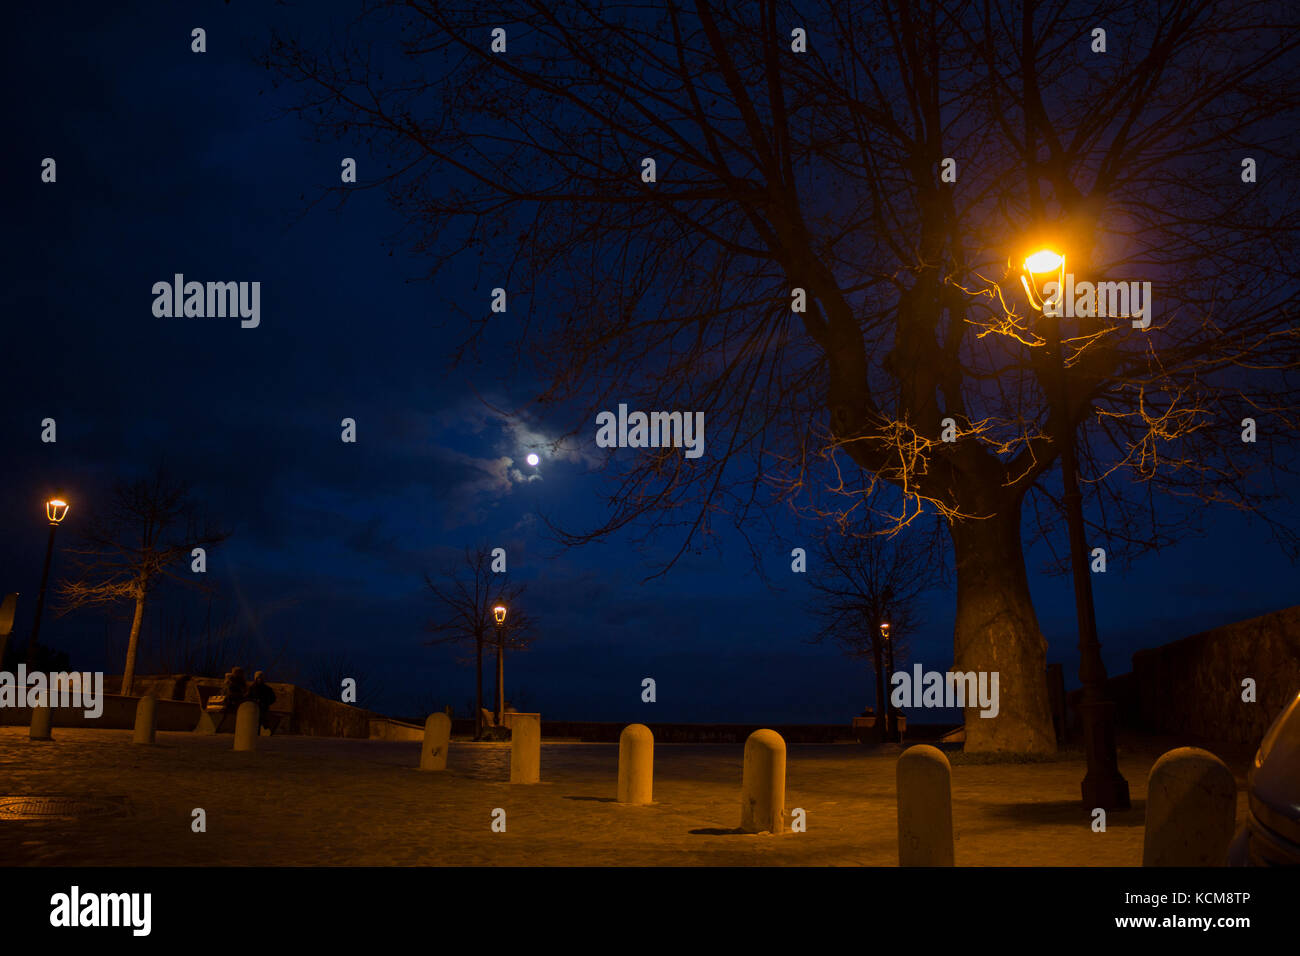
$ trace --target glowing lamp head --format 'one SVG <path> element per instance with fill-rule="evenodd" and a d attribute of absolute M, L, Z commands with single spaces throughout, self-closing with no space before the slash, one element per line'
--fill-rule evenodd
<path fill-rule="evenodd" d="M 526 461 L 529 466 L 535 467 L 539 464 L 540 460 L 539 456 L 535 453 L 531 453 L 526 456 Z"/>
<path fill-rule="evenodd" d="M 1024 270 L 1033 275 L 1038 275 L 1058 272 L 1063 264 L 1063 257 L 1054 251 L 1045 249 L 1034 253 L 1027 257 L 1024 262 Z"/>
<path fill-rule="evenodd" d="M 499 604 L 493 607 L 494 618 L 497 625 L 503 625 L 506 619 L 507 609 L 505 605 Z"/>
<path fill-rule="evenodd" d="M 882 637 L 888 639 L 890 632 L 890 624 L 887 622 L 882 622 L 879 626 Z"/>
<path fill-rule="evenodd" d="M 52 525 L 57 525 L 65 518 L 69 508 L 69 504 L 60 498 L 54 498 L 46 501 L 46 506 L 47 518 Z"/>

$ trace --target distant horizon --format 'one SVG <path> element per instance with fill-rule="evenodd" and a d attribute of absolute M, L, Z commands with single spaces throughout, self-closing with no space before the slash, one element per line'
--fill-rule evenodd
<path fill-rule="evenodd" d="M 650 723 L 696 725 L 743 725 L 767 723 L 777 725 L 848 726 L 853 718 L 860 715 L 862 707 L 850 712 L 829 713 L 819 719 L 807 713 L 791 718 L 775 708 L 771 713 L 737 717 L 718 712 L 706 717 L 691 716 L 678 709 L 669 710 L 666 714 L 640 712 L 637 707 L 660 707 L 657 703 L 636 705 L 615 716 L 606 710 L 600 716 L 576 715 L 565 708 L 553 712 L 545 709 L 540 712 L 544 721 L 605 724 Z M 472 719 L 473 668 L 468 669 L 470 701 L 450 700 L 421 712 L 370 705 L 360 701 L 353 706 L 393 719 L 420 718 L 453 705 L 453 719 Z M 959 709 L 902 707 L 898 709 L 913 726 L 961 725 L 965 718 Z M 1297 603 L 1193 631 L 1138 650 L 1147 650 L 1172 644 L 1218 628 L 1246 622 L 1300 607 Z M 484 658 L 484 707 L 493 711 L 495 660 L 489 649 Z M 219 676 L 196 673 L 146 671 L 136 673 L 136 680 L 186 676 L 219 681 Z M 272 674 L 268 678 L 268 683 L 294 685 L 326 699 L 333 699 L 302 683 Z M 1078 675 L 1065 668 L 1064 682 L 1067 695 L 1080 688 Z M 1131 665 L 1123 669 L 1108 669 L 1108 678 L 1114 679 L 1132 672 Z M 120 681 L 123 674 L 104 671 L 105 682 Z M 872 706 L 873 682 L 864 686 L 867 696 L 865 706 Z M 895 668 L 911 670 L 918 662 L 910 662 Z M 73 660 L 70 670 L 86 671 Z M 515 706 L 521 712 L 539 712 L 530 708 Z M 926 670 L 945 669 L 924 664 Z M 241 665 L 250 674 L 250 665 Z M 514 703 L 507 694 L 507 705 Z"/>

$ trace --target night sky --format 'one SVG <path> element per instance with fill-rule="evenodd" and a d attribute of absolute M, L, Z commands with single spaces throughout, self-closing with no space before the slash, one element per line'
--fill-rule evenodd
<path fill-rule="evenodd" d="M 668 576 L 645 581 L 676 544 L 639 552 L 626 532 L 599 544 L 563 551 L 547 534 L 538 514 L 586 528 L 602 518 L 593 431 L 557 457 L 546 448 L 560 424 L 531 416 L 509 420 L 498 410 L 525 409 L 540 383 L 510 379 L 489 353 L 453 368 L 451 350 L 463 335 L 459 310 L 485 312 L 493 281 L 463 269 L 425 282 L 381 190 L 356 189 L 342 208 L 322 191 L 337 184 L 340 158 L 380 163 L 355 143 L 316 143 L 304 123 L 280 113 L 296 96 L 256 63 L 274 25 L 300 36 L 325 35 L 335 4 L 235 4 L 34 4 L 10 13 L 2 44 L 8 99 L 4 163 L 3 416 L 0 420 L 0 592 L 21 592 L 14 641 L 29 635 L 46 538 L 42 501 L 58 487 L 72 504 L 60 541 L 98 506 L 115 480 L 144 473 L 160 461 L 194 482 L 199 499 L 234 532 L 209 558 L 209 574 L 263 649 L 245 668 L 268 666 L 276 648 L 286 647 L 272 681 L 344 653 L 358 664 L 362 705 L 410 716 L 450 702 L 464 716 L 474 673 L 448 648 L 426 646 L 422 626 L 434 609 L 422 583 L 472 544 L 508 548 L 512 577 L 529 584 L 528 609 L 541 625 L 533 649 L 507 661 L 508 699 L 552 719 L 807 722 L 845 722 L 871 700 L 867 671 L 830 646 L 808 645 L 807 579 L 789 572 L 789 549 L 813 544 L 806 533 L 777 513 L 784 540 L 761 540 L 769 582 L 756 576 L 743 541 L 722 533 L 717 550 L 687 556 Z M 1227 511 L 1206 513 L 1202 536 L 1128 564 L 1113 550 L 1109 572 L 1093 578 L 1105 663 L 1111 674 L 1127 671 L 1132 651 L 1295 604 L 1295 572 L 1262 523 Z M 242 330 L 237 319 L 155 318 L 151 286 L 178 273 L 199 281 L 261 281 L 261 327 Z M 1027 539 L 1031 585 L 1052 661 L 1064 661 L 1068 686 L 1076 686 L 1075 620 L 1070 578 L 1045 576 L 1046 548 Z M 83 611 L 59 618 L 46 611 L 41 642 L 69 652 L 75 667 L 121 673 L 121 658 L 107 658 L 106 629 L 121 648 L 130 622 Z M 912 659 L 939 670 L 952 664 L 953 594 L 937 590 L 926 603 L 926 628 L 911 637 Z M 190 52 L 190 30 L 207 29 L 207 53 Z M 356 419 L 358 443 L 340 442 L 340 420 Z M 658 703 L 640 702 L 641 679 L 657 680 Z M 57 159 L 58 183 L 41 183 L 41 160 Z M 57 420 L 58 443 L 42 444 L 40 421 Z M 158 648 L 145 643 L 140 668 L 149 673 Z M 523 463 L 534 449 L 543 456 L 536 470 Z"/>

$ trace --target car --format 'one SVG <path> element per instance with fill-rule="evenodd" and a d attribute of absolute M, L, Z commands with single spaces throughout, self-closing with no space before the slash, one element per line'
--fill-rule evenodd
<path fill-rule="evenodd" d="M 1239 829 L 1229 849 L 1228 864 L 1232 866 L 1300 866 L 1300 692 L 1273 723 L 1263 738 L 1248 777 L 1249 816 Z"/>

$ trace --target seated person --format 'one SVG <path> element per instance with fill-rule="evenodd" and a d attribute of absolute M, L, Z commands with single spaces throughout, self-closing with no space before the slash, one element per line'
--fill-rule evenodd
<path fill-rule="evenodd" d="M 225 710 L 235 710 L 245 698 L 247 691 L 247 684 L 243 674 L 242 667 L 236 666 L 227 674 L 222 687 L 222 693 L 225 697 Z"/>
<path fill-rule="evenodd" d="M 275 692 L 265 683 L 263 672 L 259 670 L 255 672 L 252 683 L 247 690 L 246 698 L 258 703 L 261 726 L 270 729 L 269 716 L 270 709 L 276 698 Z"/>

